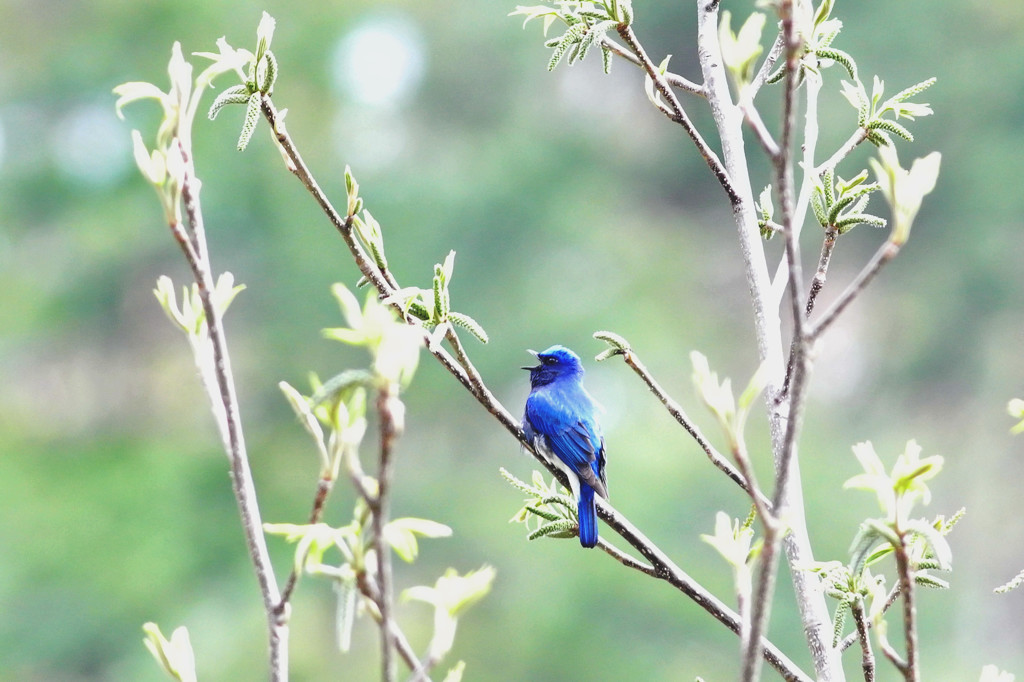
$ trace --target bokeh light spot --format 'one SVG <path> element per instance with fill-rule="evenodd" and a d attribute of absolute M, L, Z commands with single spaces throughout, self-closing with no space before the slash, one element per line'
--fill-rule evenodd
<path fill-rule="evenodd" d="M 387 107 L 411 98 L 419 87 L 424 72 L 425 56 L 422 35 L 416 24 L 403 15 L 388 15 L 365 18 L 339 40 L 332 59 L 332 79 L 341 92 L 356 103 L 372 106 Z"/>

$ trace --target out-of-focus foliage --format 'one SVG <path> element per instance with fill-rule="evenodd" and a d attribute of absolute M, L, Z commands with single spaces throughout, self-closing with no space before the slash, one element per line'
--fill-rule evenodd
<path fill-rule="evenodd" d="M 460 255 L 451 295 L 489 332 L 491 343 L 469 348 L 497 395 L 517 410 L 527 392 L 523 349 L 565 342 L 586 355 L 603 349 L 590 333 L 607 327 L 624 333 L 662 383 L 694 414 L 703 414 L 690 386 L 688 352 L 699 348 L 725 376 L 750 376 L 756 368 L 746 290 L 724 197 L 689 144 L 645 99 L 640 72 L 621 62 L 606 77 L 596 59 L 548 73 L 548 54 L 501 3 L 346 2 L 342 3 L 74 3 L 12 1 L 0 13 L 0 376 L 0 679 L 160 679 L 137 633 L 145 621 L 188 626 L 200 680 L 258 679 L 264 668 L 264 624 L 213 423 L 188 352 L 150 294 L 159 274 L 183 282 L 185 269 L 151 191 L 135 172 L 129 129 L 147 129 L 157 113 L 139 104 L 117 122 L 110 89 L 128 80 L 160 81 L 175 39 L 186 53 L 214 50 L 219 35 L 244 45 L 264 8 L 278 19 L 273 48 L 280 67 L 273 95 L 315 173 L 340 206 L 349 164 L 387 239 L 389 265 L 402 281 L 426 283 L 451 248 Z M 882 73 L 893 86 L 938 76 L 927 97 L 936 114 L 915 123 L 913 148 L 894 140 L 906 160 L 933 148 L 943 152 L 942 177 L 915 219 L 913 240 L 823 343 L 801 453 L 817 560 L 843 557 L 871 501 L 840 486 L 860 469 L 849 446 L 867 439 L 892 452 L 911 435 L 946 463 L 932 490 L 935 511 L 969 510 L 952 542 L 958 560 L 949 591 L 921 594 L 924 678 L 973 679 L 984 662 L 1024 672 L 1017 593 L 994 598 L 990 590 L 1019 569 L 1024 525 L 1006 510 L 1024 473 L 1020 441 L 1007 434 L 1005 401 L 1021 394 L 1024 279 L 1019 245 L 1024 196 L 1006 181 L 1022 175 L 1024 8 L 1013 0 L 936 7 L 926 0 L 889 3 L 882 31 L 870 3 L 839 1 L 832 14 L 844 21 L 843 44 L 863 73 Z M 497 473 L 502 466 L 524 479 L 535 466 L 441 369 L 425 359 L 408 394 L 407 428 L 398 450 L 395 515 L 424 515 L 453 527 L 455 537 L 420 548 L 421 584 L 451 565 L 497 567 L 491 596 L 465 615 L 452 655 L 488 680 L 729 678 L 736 639 L 674 592 L 564 541 L 529 542 L 507 521 L 522 502 Z M 193 141 L 214 265 L 248 284 L 226 323 L 265 520 L 303 523 L 318 472 L 318 455 L 275 386 L 362 365 L 362 355 L 318 336 L 338 315 L 328 287 L 359 277 L 341 242 L 283 165 L 265 130 L 258 127 L 244 155 L 235 150 L 243 110 L 229 106 L 214 122 L 198 121 Z M 694 576 L 726 595 L 732 580 L 714 549 L 698 541 L 722 507 L 741 518 L 749 506 L 623 366 L 588 363 L 590 389 L 607 409 L 608 475 L 615 504 Z M 376 669 L 376 632 L 356 626 L 350 654 L 337 653 L 332 642 L 333 599 L 313 581 L 300 583 L 293 616 L 292 655 L 295 679 L 372 679 Z M 632 25 L 657 63 L 671 52 L 673 70 L 696 79 L 692 10 L 683 2 L 645 2 Z M 854 229 L 837 249 L 823 298 L 837 294 L 886 232 Z M 834 88 L 823 104 L 822 149 L 842 143 L 856 123 L 856 113 Z M 806 661 L 793 613 L 777 598 L 772 637 L 797 660 Z M 766 472 L 764 425 L 754 420 L 745 429 L 752 456 Z M 353 500 L 339 493 L 325 520 L 341 524 Z M 280 542 L 274 558 L 286 572 L 292 550 Z M 804 230 L 805 250 L 815 253 L 820 230 Z M 402 603 L 398 614 L 422 618 L 423 605 Z M 408 634 L 421 649 L 429 640 L 428 626 Z"/>

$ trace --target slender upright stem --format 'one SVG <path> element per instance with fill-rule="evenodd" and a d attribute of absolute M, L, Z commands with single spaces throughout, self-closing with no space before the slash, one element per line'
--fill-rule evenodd
<path fill-rule="evenodd" d="M 327 499 L 332 491 L 335 479 L 330 471 L 325 471 L 318 480 L 314 499 L 308 521 L 308 525 L 314 525 L 320 522 Z M 298 580 L 300 571 L 293 567 L 283 589 L 277 610 L 283 610 L 289 602 Z"/>
<path fill-rule="evenodd" d="M 393 471 L 393 445 L 400 432 L 402 416 L 398 412 L 404 409 L 397 396 L 397 387 L 384 386 L 379 389 L 377 400 L 377 409 L 380 420 L 380 455 L 376 494 L 368 500 L 372 515 L 373 540 L 377 563 L 377 583 L 380 597 L 377 604 L 380 613 L 382 670 L 382 682 L 392 682 L 395 678 L 393 624 L 393 602 L 391 552 L 384 535 L 384 530 L 389 520 L 390 509 L 391 482 Z"/>
<path fill-rule="evenodd" d="M 900 583 L 897 581 L 896 585 L 892 588 L 887 596 L 886 601 L 882 608 L 883 613 L 890 609 L 897 599 L 901 592 Z M 843 652 L 853 645 L 858 639 L 858 633 L 854 632 L 847 636 L 837 648 L 839 652 Z M 869 631 L 873 626 L 872 620 L 867 620 L 866 627 Z"/>
<path fill-rule="evenodd" d="M 774 158 L 776 187 L 779 197 L 786 256 L 789 272 L 789 295 L 793 325 L 793 353 L 794 379 L 790 384 L 788 398 L 788 413 L 785 420 L 785 434 L 781 449 L 776 451 L 776 475 L 773 508 L 776 515 L 785 515 L 791 503 L 789 489 L 800 421 L 798 410 L 801 403 L 804 373 L 807 368 L 805 357 L 802 299 L 802 279 L 799 243 L 796 237 L 793 218 L 794 206 L 792 162 L 792 144 L 795 121 L 796 82 L 799 71 L 800 38 L 795 31 L 792 0 L 783 0 L 779 5 L 785 62 L 782 128 L 778 155 Z M 741 681 L 759 680 L 761 658 L 753 647 L 766 629 L 773 599 L 782 535 L 777 525 L 764 523 L 764 542 L 754 586 L 753 608 L 751 613 L 750 638 L 742 652 Z"/>
<path fill-rule="evenodd" d="M 203 220 L 199 196 L 201 184 L 196 176 L 188 150 L 179 142 L 177 149 L 181 153 L 185 169 L 181 192 L 188 223 L 191 230 L 187 244 L 180 239 L 185 232 L 180 225 L 172 225 L 172 232 L 182 247 L 194 277 L 203 307 L 209 336 L 215 378 L 219 393 L 219 402 L 212 403 L 230 463 L 232 487 L 238 505 L 247 547 L 262 595 L 269 633 L 270 679 L 274 682 L 285 682 L 288 678 L 288 608 L 280 609 L 280 595 L 266 543 L 253 479 L 243 435 L 240 412 L 221 314 L 213 299 L 214 281 L 205 242 Z"/>
<path fill-rule="evenodd" d="M 875 678 L 875 659 L 871 647 L 870 639 L 868 631 L 868 622 L 862 601 L 858 600 L 851 606 L 856 628 L 856 637 L 860 641 L 862 654 L 862 668 L 865 682 L 874 682 Z"/>
<path fill-rule="evenodd" d="M 914 569 L 907 552 L 906 534 L 902 533 L 900 537 L 901 543 L 895 547 L 895 552 L 903 609 L 903 624 L 906 654 L 905 667 L 900 667 L 906 682 L 919 682 L 919 657 L 917 635 L 915 587 L 914 582 Z"/>
<path fill-rule="evenodd" d="M 811 287 L 809 292 L 805 309 L 805 316 L 810 317 L 814 307 L 816 299 L 825 284 L 827 277 L 827 273 L 833 251 L 836 243 L 836 239 L 838 232 L 834 226 L 829 226 L 825 231 L 824 239 L 817 269 L 811 283 Z"/>
<path fill-rule="evenodd" d="M 822 84 L 821 78 L 812 73 L 804 76 L 803 87 L 805 105 L 804 122 L 800 144 L 802 152 L 801 168 L 802 172 L 802 180 L 793 215 L 792 226 L 794 238 L 799 241 L 809 208 L 811 197 L 814 191 L 820 174 L 810 171 L 814 164 L 819 135 L 819 123 L 818 102 Z M 783 258 L 779 264 L 773 284 L 773 290 L 781 303 L 789 278 L 790 272 L 787 259 Z"/>

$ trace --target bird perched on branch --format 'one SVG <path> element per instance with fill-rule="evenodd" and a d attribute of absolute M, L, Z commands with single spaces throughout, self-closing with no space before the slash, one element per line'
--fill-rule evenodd
<path fill-rule="evenodd" d="M 532 351 L 541 364 L 522 368 L 530 371 L 531 392 L 526 402 L 523 427 L 528 440 L 533 443 L 539 454 L 546 456 L 566 474 L 578 505 L 579 536 L 582 547 L 595 547 L 598 539 L 595 493 L 607 500 L 604 441 L 596 416 L 597 405 L 582 385 L 584 371 L 579 358 L 574 352 L 559 344 L 539 353 Z"/>

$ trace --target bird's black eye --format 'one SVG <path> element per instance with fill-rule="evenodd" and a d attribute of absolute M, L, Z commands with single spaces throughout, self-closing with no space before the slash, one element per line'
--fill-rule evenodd
<path fill-rule="evenodd" d="M 546 365 L 552 365 L 556 363 L 556 358 L 555 358 L 551 356 L 545 356 L 541 358 L 542 362 Z"/>

